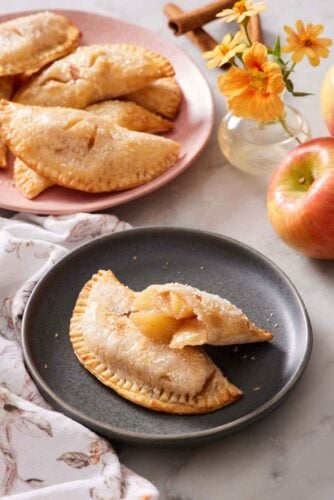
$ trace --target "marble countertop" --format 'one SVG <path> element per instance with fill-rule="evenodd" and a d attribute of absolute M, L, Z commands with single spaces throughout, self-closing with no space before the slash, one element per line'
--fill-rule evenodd
<path fill-rule="evenodd" d="M 165 187 L 150 195 L 113 210 L 116 215 L 134 225 L 171 225 L 193 227 L 217 232 L 239 239 L 267 255 L 286 272 L 298 289 L 308 309 L 314 331 L 314 348 L 308 368 L 295 390 L 282 406 L 256 424 L 212 444 L 189 448 L 145 448 L 121 445 L 117 447 L 121 460 L 131 468 L 149 479 L 160 489 L 161 499 L 180 500 L 291 500 L 332 500 L 334 496 L 333 458 L 334 454 L 334 400 L 333 396 L 334 364 L 333 306 L 334 296 L 334 263 L 312 261 L 286 247 L 278 238 L 269 225 L 266 214 L 266 191 L 267 179 L 248 176 L 227 165 L 218 148 L 216 137 L 217 126 L 225 111 L 223 99 L 215 89 L 216 72 L 206 70 L 198 50 L 184 37 L 175 38 L 168 30 L 162 11 L 164 0 L 83 0 L 69 4 L 66 0 L 30 0 L 28 6 L 25 0 L 1 0 L 0 13 L 31 9 L 54 8 L 75 8 L 109 15 L 137 23 L 161 34 L 185 50 L 205 73 L 214 92 L 217 113 L 215 127 L 208 148 L 189 170 Z M 283 25 L 301 18 L 305 21 L 320 22 L 325 25 L 327 37 L 333 35 L 334 12 L 332 0 L 313 1 L 309 0 L 281 0 L 277 2 L 269 0 L 270 10 L 262 15 L 266 41 L 272 41 L 276 33 L 283 33 Z M 315 70 L 302 62 L 296 74 L 296 86 L 315 95 L 294 102 L 310 123 L 313 137 L 327 135 L 319 107 L 319 86 L 325 72 L 333 60 L 333 55 Z M 202 0 L 177 0 L 184 11 L 201 4 Z M 225 28 L 219 22 L 209 26 L 210 33 L 219 37 Z"/>

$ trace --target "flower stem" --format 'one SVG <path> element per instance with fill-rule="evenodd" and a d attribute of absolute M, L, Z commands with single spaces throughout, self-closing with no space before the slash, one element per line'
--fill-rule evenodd
<path fill-rule="evenodd" d="M 294 69 L 296 65 L 296 64 L 294 61 L 290 68 L 285 75 L 285 78 L 288 78 L 290 74 L 291 74 Z"/>
<path fill-rule="evenodd" d="M 248 24 L 248 19 L 242 23 L 241 26 L 246 38 L 248 45 L 251 46 L 252 44 L 252 42 L 249 35 L 247 26 Z"/>
<path fill-rule="evenodd" d="M 297 136 L 293 135 L 289 129 L 285 120 L 283 117 L 280 117 L 279 120 L 283 128 L 290 137 L 296 140 L 298 144 L 302 144 L 302 142 Z"/>

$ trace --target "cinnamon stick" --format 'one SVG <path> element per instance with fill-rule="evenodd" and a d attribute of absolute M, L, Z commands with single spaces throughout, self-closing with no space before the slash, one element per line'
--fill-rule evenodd
<path fill-rule="evenodd" d="M 253 43 L 257 41 L 258 42 L 263 43 L 263 37 L 261 25 L 261 21 L 260 17 L 257 13 L 256 15 L 250 17 L 250 20 L 248 26 L 248 31 L 250 38 Z"/>
<path fill-rule="evenodd" d="M 196 30 L 211 21 L 215 19 L 216 15 L 222 10 L 226 8 L 231 8 L 234 4 L 236 0 L 218 0 L 216 1 L 190 11 L 176 14 L 169 16 L 169 27 L 173 30 L 175 35 L 181 35 L 187 32 Z M 171 4 L 166 4 L 164 10 L 165 14 L 168 9 Z"/>
<path fill-rule="evenodd" d="M 202 52 L 209 51 L 214 49 L 218 42 L 202 28 L 198 28 L 187 32 L 186 35 Z M 164 8 L 164 13 L 169 19 L 174 18 L 184 13 L 185 12 L 176 5 L 172 3 L 167 3 Z"/>

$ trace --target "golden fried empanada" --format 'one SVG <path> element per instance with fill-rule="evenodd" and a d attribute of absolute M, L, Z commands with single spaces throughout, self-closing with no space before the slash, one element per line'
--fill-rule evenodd
<path fill-rule="evenodd" d="M 131 102 L 109 100 L 88 106 L 86 110 L 102 117 L 114 123 L 130 130 L 144 131 L 152 133 L 167 131 L 172 127 L 172 123 L 156 114 L 151 113 L 145 109 Z M 37 173 L 17 158 L 14 164 L 14 182 L 16 187 L 23 195 L 29 199 L 33 199 L 54 184 L 51 180 Z M 6 147 L 4 142 L 2 146 Z"/>
<path fill-rule="evenodd" d="M 75 26 L 64 16 L 50 12 L 42 12 L 32 15 L 16 18 L 10 21 L 0 24 L 0 76 L 5 75 L 16 75 L 27 71 L 32 72 L 41 68 L 50 62 L 71 52 L 76 46 L 80 33 L 79 29 Z"/>
<path fill-rule="evenodd" d="M 0 77 L 0 99 L 4 98 L 8 100 L 11 96 L 13 91 L 13 77 L 9 76 L 3 76 L 5 77 Z M 5 168 L 7 165 L 7 149 L 5 144 L 0 137 L 0 168 Z"/>
<path fill-rule="evenodd" d="M 25 197 L 29 199 L 33 199 L 48 188 L 54 185 L 53 181 L 39 174 L 30 168 L 18 158 L 16 158 L 13 166 L 14 178 L 14 182 L 15 186 Z"/>
<path fill-rule="evenodd" d="M 131 131 L 117 126 L 113 126 L 110 122 L 85 111 L 59 107 L 55 108 L 22 105 L 2 100 L 0 104 L 0 129 L 2 137 L 12 152 L 32 169 L 61 186 L 94 193 L 126 189 L 148 182 L 166 170 L 177 161 L 179 154 L 179 145 L 174 141 L 154 135 Z"/>
<path fill-rule="evenodd" d="M 258 327 L 239 309 L 228 301 L 218 296 L 197 289 L 187 285 L 176 283 L 170 283 L 161 285 L 153 285 L 138 294 L 133 306 L 135 312 L 130 317 L 142 333 L 151 337 L 157 335 L 155 338 L 162 338 L 166 341 L 170 341 L 170 347 L 180 349 L 187 345 L 200 345 L 204 344 L 221 345 L 239 344 L 268 341 L 272 339 L 272 334 Z M 151 328 L 153 318 L 156 324 Z M 151 325 L 147 324 L 150 319 Z"/>
<path fill-rule="evenodd" d="M 179 85 L 174 77 L 168 77 L 159 79 L 136 91 L 125 95 L 123 99 L 134 102 L 140 105 L 150 111 L 161 115 L 171 119 L 174 119 L 179 109 L 181 101 L 181 91 Z"/>
<path fill-rule="evenodd" d="M 88 106 L 85 110 L 93 113 L 122 127 L 135 131 L 153 133 L 166 132 L 170 130 L 173 126 L 172 122 L 161 117 L 132 102 L 129 102 L 117 100 L 107 100 Z"/>
<path fill-rule="evenodd" d="M 156 79 L 167 76 L 172 76 L 174 72 L 172 65 L 163 57 L 157 53 L 150 51 L 138 46 L 122 44 L 96 45 L 79 47 L 71 54 L 62 59 L 55 62 L 25 84 L 16 94 L 14 100 L 23 104 L 28 104 L 46 106 L 62 106 L 82 109 L 98 101 L 114 98 L 139 89 Z"/>
<path fill-rule="evenodd" d="M 103 383 L 111 388 L 123 397 L 137 404 L 157 411 L 181 414 L 190 414 L 210 412 L 229 404 L 239 398 L 242 393 L 237 387 L 229 383 L 220 370 L 200 348 L 188 347 L 178 351 L 170 348 L 165 342 L 150 339 L 140 333 L 128 317 L 136 296 L 134 292 L 120 283 L 110 271 L 99 271 L 83 288 L 76 302 L 70 324 L 70 338 L 76 355 L 85 368 Z"/>

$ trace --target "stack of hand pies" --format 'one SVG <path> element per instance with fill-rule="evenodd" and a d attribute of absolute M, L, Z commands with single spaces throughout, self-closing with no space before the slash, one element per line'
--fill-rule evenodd
<path fill-rule="evenodd" d="M 15 186 L 25 197 L 32 199 L 52 185 L 93 193 L 107 192 L 128 189 L 148 182 L 162 173 L 174 164 L 179 156 L 179 143 L 155 134 L 171 130 L 180 105 L 181 95 L 171 63 L 159 54 L 138 46 L 123 44 L 95 45 L 77 47 L 81 32 L 64 16 L 50 12 L 42 12 L 8 21 L 0 25 L 0 167 L 7 168 L 7 146 L 15 157 L 13 172 Z"/>

